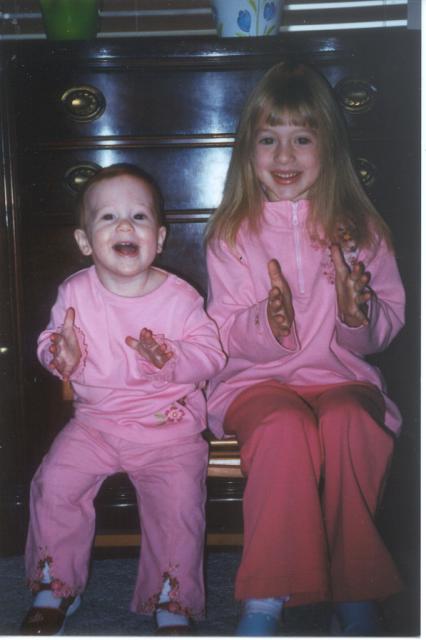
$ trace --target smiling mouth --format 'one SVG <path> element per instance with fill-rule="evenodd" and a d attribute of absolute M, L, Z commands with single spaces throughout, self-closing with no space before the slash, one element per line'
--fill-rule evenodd
<path fill-rule="evenodd" d="M 132 257 L 137 255 L 139 251 L 139 247 L 135 244 L 130 242 L 122 242 L 116 243 L 113 247 L 114 251 L 123 256 L 128 256 Z"/>
<path fill-rule="evenodd" d="M 301 172 L 295 171 L 291 171 L 293 172 L 273 172 L 272 175 L 275 181 L 277 182 L 286 184 L 291 183 L 296 180 L 299 176 Z"/>

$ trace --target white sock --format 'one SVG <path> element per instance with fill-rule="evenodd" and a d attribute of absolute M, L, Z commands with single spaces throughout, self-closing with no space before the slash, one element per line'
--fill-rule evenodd
<path fill-rule="evenodd" d="M 252 598 L 244 601 L 244 614 L 261 613 L 272 617 L 278 619 L 280 616 L 283 605 L 288 599 L 288 596 L 283 598 L 264 598 L 260 599 Z"/>
<path fill-rule="evenodd" d="M 42 590 L 35 596 L 33 602 L 33 606 L 38 607 L 42 607 L 57 608 L 60 606 L 62 598 L 54 596 L 52 590 Z"/>
<path fill-rule="evenodd" d="M 159 627 L 179 625 L 187 625 L 189 621 L 185 615 L 179 613 L 175 613 L 171 612 L 166 609 L 162 609 L 158 608 L 156 612 L 156 616 L 157 624 Z M 159 599 L 159 603 L 161 604 L 169 602 L 169 594 L 171 587 L 169 578 L 167 578 L 164 583 Z"/>
<path fill-rule="evenodd" d="M 184 625 L 188 625 L 188 619 L 185 615 L 181 614 L 173 613 L 163 609 L 159 609 L 156 613 L 157 624 L 159 627 L 170 626 Z"/>
<path fill-rule="evenodd" d="M 33 602 L 33 606 L 38 607 L 43 607 L 58 608 L 61 603 L 61 598 L 55 597 L 50 589 L 48 590 L 42 590 L 35 595 Z M 47 562 L 44 564 L 41 582 L 43 584 L 50 584 L 51 580 L 50 571 Z"/>

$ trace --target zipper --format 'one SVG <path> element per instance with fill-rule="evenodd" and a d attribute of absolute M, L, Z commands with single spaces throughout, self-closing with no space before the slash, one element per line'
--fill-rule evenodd
<path fill-rule="evenodd" d="M 305 285 L 304 278 L 302 261 L 301 242 L 301 236 L 298 213 L 297 214 L 298 206 L 298 202 L 292 202 L 292 222 L 295 251 L 296 262 L 298 283 L 300 293 L 303 294 L 305 293 Z"/>

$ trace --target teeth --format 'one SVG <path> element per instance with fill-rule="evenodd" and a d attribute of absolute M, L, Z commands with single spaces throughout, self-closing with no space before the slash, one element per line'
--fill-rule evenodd
<path fill-rule="evenodd" d="M 298 174 L 298 172 L 281 173 L 275 172 L 275 174 L 274 175 L 280 178 L 287 179 L 296 177 Z"/>

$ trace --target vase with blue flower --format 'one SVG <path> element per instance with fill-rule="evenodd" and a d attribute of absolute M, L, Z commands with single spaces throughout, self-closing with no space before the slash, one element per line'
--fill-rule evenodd
<path fill-rule="evenodd" d="M 278 34 L 281 23 L 283 0 L 212 0 L 212 11 L 219 37 L 269 36 Z"/>

